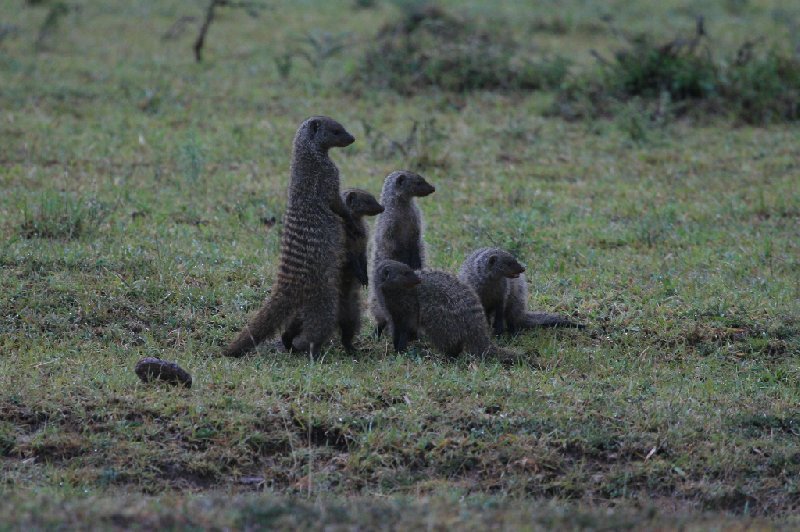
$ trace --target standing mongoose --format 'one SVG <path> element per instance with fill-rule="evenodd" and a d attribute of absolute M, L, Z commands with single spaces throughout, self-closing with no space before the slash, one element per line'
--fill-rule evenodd
<path fill-rule="evenodd" d="M 273 334 L 285 323 L 291 323 L 294 328 L 292 344 L 294 349 L 317 354 L 334 329 L 339 301 L 339 283 L 344 254 L 344 225 L 351 234 L 359 235 L 360 231 L 340 197 L 339 171 L 328 155 L 329 148 L 349 146 L 356 139 L 340 124 L 329 117 L 315 116 L 307 119 L 300 125 L 294 138 L 287 208 L 285 214 L 277 278 L 273 286 L 270 298 L 223 353 L 227 356 L 240 356 Z"/>
<path fill-rule="evenodd" d="M 425 258 L 422 216 L 413 198 L 427 196 L 436 191 L 421 175 L 407 171 L 394 171 L 385 178 L 381 194 L 380 202 L 386 210 L 377 218 L 373 239 L 372 252 L 372 262 L 373 272 L 379 262 L 386 259 L 395 260 L 405 264 L 416 270 L 425 267 Z M 370 287 L 369 308 L 376 322 L 376 331 L 379 336 L 387 323 L 388 316 L 381 306 L 374 287 Z"/>
<path fill-rule="evenodd" d="M 341 195 L 343 201 L 354 221 L 359 226 L 361 231 L 360 235 L 347 234 L 345 240 L 345 260 L 342 266 L 339 291 L 340 295 L 338 313 L 338 323 L 341 333 L 342 346 L 349 352 L 355 351 L 352 342 L 353 338 L 360 329 L 361 325 L 360 287 L 368 285 L 367 249 L 368 231 L 364 217 L 378 215 L 384 211 L 383 207 L 372 194 L 364 190 L 353 188 L 342 190 Z M 299 323 L 292 323 L 280 338 L 287 349 L 292 349 L 292 342 L 299 329 Z"/>
<path fill-rule="evenodd" d="M 479 299 L 474 290 L 450 273 L 434 270 L 413 271 L 410 267 L 397 261 L 385 260 L 379 263 L 372 283 L 380 291 L 384 309 L 389 313 L 395 347 L 398 351 L 405 349 L 407 340 L 419 329 L 436 349 L 450 356 L 465 352 L 475 355 L 492 355 L 505 362 L 518 358 L 518 354 L 492 344 L 486 319 Z"/>
<path fill-rule="evenodd" d="M 460 268 L 459 278 L 474 289 L 480 299 L 488 320 L 497 336 L 507 331 L 512 334 L 521 329 L 537 327 L 558 327 L 562 326 L 581 328 L 585 326 L 557 314 L 528 312 L 526 308 L 527 292 L 527 285 L 524 274 L 525 268 L 508 252 L 498 248 L 479 248 L 469 255 Z"/>

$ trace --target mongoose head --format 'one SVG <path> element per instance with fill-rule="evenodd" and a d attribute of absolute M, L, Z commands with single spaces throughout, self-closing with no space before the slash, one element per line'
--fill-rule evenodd
<path fill-rule="evenodd" d="M 391 191 L 393 196 L 398 198 L 409 199 L 415 197 L 425 197 L 435 192 L 435 187 L 431 185 L 421 176 L 413 172 L 407 171 L 394 171 L 385 178 L 384 185 L 384 191 Z"/>
<path fill-rule="evenodd" d="M 384 212 L 384 208 L 372 194 L 364 190 L 353 188 L 342 190 L 341 196 L 343 201 L 354 217 L 358 218 L 364 216 L 374 216 Z"/>
<path fill-rule="evenodd" d="M 525 272 L 525 268 L 508 252 L 498 248 L 486 248 L 479 258 L 479 266 L 487 273 L 497 277 L 518 278 L 520 274 Z"/>
<path fill-rule="evenodd" d="M 419 276 L 406 264 L 392 260 L 384 260 L 379 263 L 377 270 L 377 279 L 378 287 L 383 290 L 407 290 L 412 288 L 421 283 Z"/>
<path fill-rule="evenodd" d="M 340 123 L 326 116 L 312 116 L 304 121 L 298 130 L 298 138 L 301 134 L 306 143 L 318 151 L 326 152 L 333 147 L 345 147 L 353 143 L 355 139 Z"/>

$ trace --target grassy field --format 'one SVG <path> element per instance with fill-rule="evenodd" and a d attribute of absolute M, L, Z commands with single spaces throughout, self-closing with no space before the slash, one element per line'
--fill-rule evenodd
<path fill-rule="evenodd" d="M 432 87 L 407 94 L 363 83 L 356 73 L 382 26 L 403 16 L 400 2 L 271 2 L 257 19 L 238 9 L 221 9 L 209 33 L 204 62 L 195 63 L 191 47 L 206 3 L 170 1 L 44 3 L 0 0 L 0 516 L 0 527 L 217 527 L 524 528 L 738 528 L 800 525 L 800 127 L 786 120 L 755 127 L 725 114 L 650 117 L 651 102 L 636 100 L 620 105 L 611 116 L 566 120 L 552 112 L 558 89 L 449 92 Z M 280 352 L 270 345 L 239 361 L 216 356 L 263 300 L 275 276 L 292 138 L 297 125 L 312 113 L 335 116 L 358 138 L 356 144 L 333 153 L 345 184 L 379 193 L 384 176 L 394 169 L 414 168 L 436 185 L 436 194 L 421 200 L 431 267 L 454 270 L 475 247 L 494 244 L 514 252 L 529 268 L 531 308 L 572 315 L 589 325 L 586 330 L 544 330 L 500 341 L 528 356 L 512 367 L 469 357 L 449 360 L 419 344 L 402 356 L 362 331 L 359 356 L 349 357 L 333 342 L 319 361 Z M 566 57 L 570 76 L 588 72 L 626 44 L 620 34 L 646 33 L 661 43 L 693 32 L 696 16 L 703 15 L 715 54 L 733 54 L 747 38 L 796 54 L 800 4 L 761 0 L 682 1 L 618 0 L 600 3 L 507 0 L 494 7 L 479 1 L 439 3 L 449 12 L 504 31 L 541 57 Z M 144 355 L 177 361 L 195 377 L 192 390 L 143 385 L 132 368 Z"/>

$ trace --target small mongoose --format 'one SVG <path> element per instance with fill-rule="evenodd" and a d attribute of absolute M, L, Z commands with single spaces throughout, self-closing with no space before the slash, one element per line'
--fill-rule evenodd
<path fill-rule="evenodd" d="M 398 351 L 404 350 L 408 338 L 419 330 L 436 349 L 451 357 L 465 352 L 475 355 L 491 355 L 505 362 L 517 359 L 519 355 L 503 348 L 493 345 L 490 339 L 488 324 L 478 297 L 474 290 L 450 273 L 434 270 L 423 270 L 415 273 L 410 267 L 397 261 L 383 260 L 379 264 L 372 282 L 380 291 L 385 310 L 389 313 L 395 347 Z"/>
<path fill-rule="evenodd" d="M 421 175 L 407 171 L 394 171 L 385 178 L 381 194 L 380 202 L 386 210 L 376 220 L 372 246 L 372 264 L 373 272 L 379 262 L 386 259 L 395 260 L 405 264 L 416 270 L 425 267 L 425 258 L 422 216 L 413 198 L 427 196 L 436 191 Z M 381 306 L 374 287 L 370 287 L 369 308 L 376 322 L 378 337 L 388 322 L 388 316 Z"/>
<path fill-rule="evenodd" d="M 329 117 L 315 116 L 307 119 L 300 125 L 294 138 L 287 209 L 285 214 L 277 279 L 273 286 L 270 298 L 224 352 L 225 356 L 240 356 L 273 334 L 286 322 L 294 327 L 292 345 L 295 350 L 318 353 L 335 328 L 338 308 L 341 271 L 344 255 L 344 227 L 355 236 L 361 234 L 340 197 L 340 182 L 338 169 L 328 154 L 329 148 L 349 146 L 356 139 L 340 124 Z"/>
<path fill-rule="evenodd" d="M 367 250 L 368 231 L 364 216 L 374 216 L 384 212 L 384 207 L 380 205 L 375 197 L 367 191 L 355 188 L 351 188 L 342 191 L 341 196 L 354 221 L 361 228 L 361 235 L 355 235 L 347 234 L 345 240 L 345 260 L 342 267 L 340 283 L 340 294 L 338 314 L 338 323 L 341 333 L 342 344 L 346 351 L 350 352 L 354 351 L 352 341 L 356 333 L 360 330 L 361 322 L 361 306 L 360 297 L 361 285 L 368 285 Z M 299 323 L 292 323 L 283 334 L 281 338 L 284 345 L 287 349 L 291 349 L 293 339 L 299 329 Z"/>
<path fill-rule="evenodd" d="M 405 351 L 409 341 L 417 338 L 420 318 L 419 300 L 415 288 L 421 281 L 420 277 L 408 266 L 397 261 L 385 260 L 379 264 L 372 281 L 376 288 L 376 295 L 386 314 L 392 318 L 390 328 L 392 335 L 394 348 L 398 352 Z"/>
<path fill-rule="evenodd" d="M 459 269 L 459 278 L 474 289 L 480 299 L 488 320 L 495 334 L 499 335 L 506 331 L 512 334 L 521 329 L 537 327 L 570 327 L 583 328 L 584 326 L 558 314 L 528 312 L 526 308 L 527 292 L 527 285 L 524 274 L 525 268 L 507 251 L 497 248 L 488 247 L 479 249 L 470 254 Z"/>

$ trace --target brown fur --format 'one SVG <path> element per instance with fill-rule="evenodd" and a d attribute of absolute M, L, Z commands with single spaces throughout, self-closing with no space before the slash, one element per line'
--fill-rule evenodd
<path fill-rule="evenodd" d="M 285 214 L 277 279 L 273 285 L 271 297 L 224 352 L 225 356 L 241 356 L 272 335 L 285 323 L 291 323 L 293 349 L 318 353 L 323 343 L 328 340 L 335 326 L 339 300 L 339 284 L 344 256 L 344 239 L 343 220 L 353 234 L 358 234 L 347 209 L 341 200 L 338 169 L 328 155 L 329 148 L 348 146 L 355 140 L 339 123 L 330 118 L 317 116 L 305 120 L 298 129 L 294 139 L 287 209 Z"/>
<path fill-rule="evenodd" d="M 385 210 L 376 220 L 372 249 L 372 272 L 382 260 L 394 260 L 407 265 L 415 270 L 425 267 L 425 252 L 423 238 L 423 223 L 421 213 L 414 200 L 415 197 L 424 197 L 436 191 L 421 175 L 407 171 L 395 171 L 385 178 L 380 200 Z M 374 286 L 370 288 L 369 306 L 377 327 L 376 331 L 379 336 L 390 318 L 382 307 Z"/>
<path fill-rule="evenodd" d="M 570 327 L 583 328 L 582 324 L 577 323 L 566 317 L 557 314 L 528 312 L 526 308 L 527 292 L 527 285 L 524 274 L 525 269 L 510 253 L 498 248 L 481 248 L 469 255 L 460 268 L 459 278 L 474 289 L 480 299 L 488 320 L 497 336 L 506 331 L 513 334 L 519 330 L 536 327 Z"/>
<path fill-rule="evenodd" d="M 434 270 L 413 271 L 410 267 L 396 261 L 386 260 L 379 263 L 373 284 L 379 289 L 384 307 L 390 315 L 396 350 L 402 350 L 409 336 L 419 330 L 436 350 L 452 357 L 464 352 L 476 355 L 490 355 L 504 361 L 517 359 L 519 354 L 493 345 L 490 339 L 488 326 L 480 301 L 473 290 L 450 273 Z"/>

